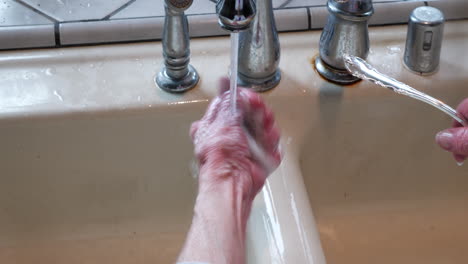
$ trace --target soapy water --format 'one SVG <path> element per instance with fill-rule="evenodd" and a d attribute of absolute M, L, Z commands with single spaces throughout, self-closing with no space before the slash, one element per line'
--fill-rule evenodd
<path fill-rule="evenodd" d="M 354 76 L 361 79 L 369 81 L 398 93 L 418 100 L 426 103 L 442 111 L 450 116 L 464 126 L 468 125 L 467 120 L 457 115 L 457 111 L 443 102 L 428 95 L 413 88 L 408 85 L 398 81 L 378 71 L 364 60 L 358 57 L 346 54 L 345 53 L 344 58 L 345 65 L 348 71 Z"/>
<path fill-rule="evenodd" d="M 401 52 L 401 48 L 398 46 L 388 46 L 387 49 L 387 53 L 391 55 L 400 53 Z"/>
<path fill-rule="evenodd" d="M 232 32 L 230 36 L 231 40 L 231 58 L 230 81 L 231 107 L 232 114 L 235 114 L 237 110 L 236 101 L 237 103 L 237 87 L 238 65 L 238 60 L 239 38 L 239 32 Z M 258 143 L 247 130 L 244 126 L 244 130 L 247 137 L 247 141 L 251 152 L 255 159 L 259 161 L 264 168 L 270 173 L 277 167 L 275 162 Z"/>

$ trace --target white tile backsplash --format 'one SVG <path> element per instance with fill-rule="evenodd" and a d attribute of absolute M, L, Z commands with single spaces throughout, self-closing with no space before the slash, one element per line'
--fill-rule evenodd
<path fill-rule="evenodd" d="M 311 7 L 309 8 L 310 12 L 310 21 L 311 29 L 317 29 L 322 28 L 325 26 L 327 19 L 328 15 L 328 11 L 326 6 L 322 6 L 320 7 Z"/>
<path fill-rule="evenodd" d="M 31 25 L 52 24 L 53 22 L 41 15 L 27 7 L 13 0 L 4 0 L 0 2 L 0 27 L 7 26 L 27 25 Z"/>
<path fill-rule="evenodd" d="M 275 19 L 276 25 L 278 31 L 286 31 L 303 30 L 307 30 L 309 25 L 308 24 L 308 20 L 309 20 L 306 8 L 297 8 L 293 9 L 284 9 L 274 10 Z"/>
<path fill-rule="evenodd" d="M 150 40 L 159 39 L 161 38 L 164 25 L 164 17 L 155 17 L 153 18 L 140 18 L 120 20 L 97 21 L 93 22 L 73 22 L 60 24 L 60 40 L 62 45 L 69 45 L 112 42 L 127 41 Z"/>
<path fill-rule="evenodd" d="M 26 3 L 38 10 L 59 21 L 76 21 L 81 20 L 102 19 L 130 1 L 131 0 L 17 0 Z"/>
<path fill-rule="evenodd" d="M 144 17 L 157 16 L 164 16 L 165 12 L 164 7 L 164 0 L 137 0 L 132 3 L 110 18 L 115 19 L 128 18 Z"/>
<path fill-rule="evenodd" d="M 0 49 L 42 46 L 53 46 L 87 44 L 126 41 L 155 40 L 161 38 L 164 25 L 164 0 L 4 0 L 0 1 L 0 35 Z M 326 7 L 327 0 L 272 0 L 273 4 L 277 29 L 282 32 L 298 30 L 319 29 L 325 25 L 328 15 L 328 11 Z M 227 35 L 228 33 L 219 27 L 215 10 L 215 3 L 210 0 L 195 0 L 189 9 L 185 12 L 188 17 L 190 33 L 192 37 Z M 370 25 L 377 25 L 401 23 L 407 23 L 410 12 L 416 7 L 424 5 L 424 1 L 412 0 L 373 0 L 375 12 L 370 21 Z M 426 1 L 429 5 L 434 6 L 442 10 L 448 19 L 468 18 L 468 0 L 445 0 L 441 1 Z M 45 24 L 36 29 L 35 24 Z"/>
<path fill-rule="evenodd" d="M 444 0 L 442 1 L 430 1 L 429 0 L 428 5 L 439 9 L 443 12 L 446 19 L 464 19 L 468 18 L 468 0 Z"/>
<path fill-rule="evenodd" d="M 304 7 L 322 5 L 326 5 L 327 1 L 328 0 L 281 0 L 279 1 L 277 0 L 273 2 L 273 7 L 276 8 L 285 8 L 300 7 Z"/>
<path fill-rule="evenodd" d="M 54 27 L 53 23 L 48 25 L 28 25 L 22 26 L 0 27 L 0 49 L 15 49 L 22 48 L 45 47 L 52 47 L 56 45 L 55 40 Z"/>
<path fill-rule="evenodd" d="M 407 23 L 409 18 L 410 13 L 416 8 L 424 5 L 424 2 L 418 1 L 410 1 L 406 2 L 394 2 L 380 3 L 374 4 L 374 13 L 369 22 L 370 25 L 383 25 L 388 24 Z"/>
<path fill-rule="evenodd" d="M 132 3 L 113 16 L 112 15 L 112 19 L 145 17 L 158 16 L 165 16 L 164 4 L 164 0 L 137 0 Z M 215 13 L 215 4 L 209 0 L 198 0 L 193 2 L 191 6 L 185 12 L 186 15 L 193 14 L 206 14 Z"/>

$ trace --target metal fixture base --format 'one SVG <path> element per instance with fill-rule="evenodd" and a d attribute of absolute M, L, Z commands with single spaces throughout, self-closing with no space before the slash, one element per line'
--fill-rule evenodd
<path fill-rule="evenodd" d="M 318 55 L 315 61 L 315 66 L 319 74 L 324 78 L 332 82 L 343 85 L 349 85 L 357 82 L 362 80 L 358 78 L 349 73 L 348 71 L 344 70 L 339 70 L 331 67 L 324 62 L 322 60 Z"/>
<path fill-rule="evenodd" d="M 269 90 L 277 86 L 279 83 L 281 79 L 281 73 L 279 69 L 277 69 L 275 73 L 269 77 L 260 79 L 256 78 L 251 78 L 244 75 L 240 73 L 238 73 L 238 85 L 241 86 L 252 89 L 256 92 L 264 92 Z"/>
<path fill-rule="evenodd" d="M 167 69 L 165 66 L 158 74 L 155 79 L 156 84 L 163 90 L 172 93 L 182 93 L 191 89 L 196 86 L 199 80 L 199 76 L 197 72 L 193 66 L 188 65 L 188 73 L 184 78 L 180 79 L 174 79 L 170 77 L 167 73 Z"/>

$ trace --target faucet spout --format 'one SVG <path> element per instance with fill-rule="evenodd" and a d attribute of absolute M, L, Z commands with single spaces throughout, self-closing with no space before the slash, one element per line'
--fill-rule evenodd
<path fill-rule="evenodd" d="M 236 32 L 240 31 L 245 30 L 250 27 L 250 25 L 256 13 L 256 6 L 254 0 L 218 0 L 216 7 L 216 12 L 218 16 L 218 22 L 222 28 L 232 32 Z"/>

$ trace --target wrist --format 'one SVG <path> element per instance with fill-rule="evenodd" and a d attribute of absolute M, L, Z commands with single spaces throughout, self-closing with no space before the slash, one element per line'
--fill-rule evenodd
<path fill-rule="evenodd" d="M 231 216 L 245 224 L 248 218 L 253 201 L 254 195 L 251 195 L 251 191 L 250 184 L 246 183 L 244 178 L 248 177 L 239 172 L 233 172 L 232 170 L 230 175 L 221 175 L 222 177 L 214 179 L 211 179 L 214 173 L 219 173 L 209 170 L 202 171 L 201 169 L 198 194 L 196 199 L 195 208 L 196 215 L 204 215 L 210 217 L 211 214 L 215 217 L 222 214 Z M 202 179 L 205 177 L 210 179 Z"/>
<path fill-rule="evenodd" d="M 214 199 L 219 199 L 221 195 L 224 200 L 233 199 L 239 200 L 243 202 L 252 202 L 254 198 L 255 194 L 253 194 L 253 185 L 251 172 L 247 168 L 241 167 L 228 161 L 222 162 L 206 162 L 200 165 L 199 173 L 198 196 L 202 196 L 211 199 L 210 196 Z"/>

